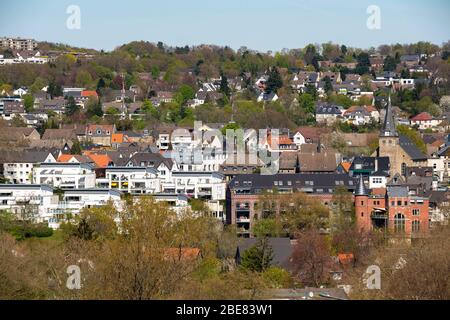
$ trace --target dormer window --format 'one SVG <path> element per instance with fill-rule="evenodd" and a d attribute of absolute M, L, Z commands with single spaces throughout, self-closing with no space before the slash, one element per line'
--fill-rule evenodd
<path fill-rule="evenodd" d="M 101 130 L 97 130 L 97 135 L 100 135 L 101 134 Z"/>

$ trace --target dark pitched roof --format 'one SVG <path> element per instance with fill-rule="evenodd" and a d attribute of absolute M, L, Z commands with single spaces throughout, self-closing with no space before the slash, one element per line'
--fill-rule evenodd
<path fill-rule="evenodd" d="M 427 156 L 421 152 L 413 142 L 407 137 L 403 135 L 400 135 L 400 145 L 403 150 L 410 156 L 412 160 L 416 161 L 425 160 L 427 159 Z"/>
<path fill-rule="evenodd" d="M 357 156 L 359 157 L 355 157 L 353 161 L 349 170 L 352 171 L 364 171 L 373 172 L 378 171 L 389 172 L 390 166 L 390 161 L 389 157 L 369 157 Z M 376 160 L 378 161 L 378 165 L 376 167 Z"/>
<path fill-rule="evenodd" d="M 364 196 L 369 194 L 366 188 L 364 182 L 363 177 L 361 174 L 360 177 L 357 187 L 355 191 L 355 195 L 358 196 Z"/>
<path fill-rule="evenodd" d="M 170 169 L 172 168 L 173 164 L 173 163 L 172 159 L 166 158 L 161 155 L 162 154 L 157 153 L 139 152 L 132 156 L 130 160 L 127 163 L 133 166 L 138 167 L 142 166 L 142 164 L 147 167 L 152 167 L 157 168 L 163 163 Z"/>
<path fill-rule="evenodd" d="M 342 113 L 342 109 L 340 106 L 328 104 L 318 104 L 316 107 L 316 114 L 324 114 L 337 115 L 341 115 Z"/>
<path fill-rule="evenodd" d="M 273 259 L 271 265 L 281 267 L 287 269 L 292 269 L 291 258 L 293 251 L 293 247 L 289 238 L 268 238 L 268 245 L 272 248 L 273 252 Z M 254 246 L 258 243 L 258 238 L 248 238 L 242 240 L 238 245 L 237 249 L 237 253 L 239 252 L 241 258 L 244 252 Z"/>
<path fill-rule="evenodd" d="M 397 137 L 398 135 L 396 128 L 394 116 L 392 111 L 392 107 L 391 98 L 389 95 L 389 100 L 386 109 L 386 113 L 384 122 L 383 127 L 380 133 L 380 136 L 385 137 Z"/>
<path fill-rule="evenodd" d="M 239 193 L 246 193 L 250 194 L 255 193 L 259 193 L 265 190 L 271 190 L 275 188 L 279 190 L 290 189 L 288 190 L 312 193 L 333 193 L 336 187 L 342 186 L 347 188 L 349 190 L 354 190 L 357 182 L 346 174 L 332 173 L 301 173 L 299 174 L 286 174 L 266 175 L 256 174 L 236 175 L 229 184 L 229 188 Z"/>

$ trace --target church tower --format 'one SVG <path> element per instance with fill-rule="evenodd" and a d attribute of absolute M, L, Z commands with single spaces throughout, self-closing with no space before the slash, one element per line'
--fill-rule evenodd
<path fill-rule="evenodd" d="M 402 174 L 402 169 L 400 164 L 402 163 L 400 147 L 400 140 L 399 135 L 396 130 L 395 120 L 392 109 L 391 97 L 389 96 L 388 103 L 386 109 L 386 113 L 383 126 L 380 133 L 379 140 L 379 144 L 378 157 L 390 157 L 390 173 L 391 177 L 397 173 Z"/>

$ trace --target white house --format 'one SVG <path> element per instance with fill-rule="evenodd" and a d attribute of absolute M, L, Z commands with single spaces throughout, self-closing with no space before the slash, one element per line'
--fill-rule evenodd
<path fill-rule="evenodd" d="M 94 168 L 91 164 L 69 163 L 41 163 L 33 168 L 33 183 L 38 184 L 45 184 L 53 186 L 54 188 L 69 189 L 86 189 L 95 188 L 96 180 L 96 176 Z"/>
<path fill-rule="evenodd" d="M 423 112 L 415 116 L 410 119 L 411 126 L 417 126 L 419 130 L 434 129 L 435 129 L 442 123 L 443 119 L 436 118 L 432 117 L 429 113 L 425 112 Z"/>
<path fill-rule="evenodd" d="M 9 159 L 3 164 L 3 170 L 5 179 L 11 183 L 18 184 L 33 184 L 33 170 L 34 166 L 40 163 L 55 163 L 56 159 L 52 153 L 43 151 L 28 151 L 24 152 L 13 153 L 13 156 Z"/>
<path fill-rule="evenodd" d="M 20 88 L 19 88 L 13 91 L 13 95 L 22 97 L 22 96 L 27 94 L 28 92 L 28 90 L 26 88 L 22 87 Z"/>

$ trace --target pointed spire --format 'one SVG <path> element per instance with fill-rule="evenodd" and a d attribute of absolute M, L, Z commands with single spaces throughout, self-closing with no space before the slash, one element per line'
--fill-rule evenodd
<path fill-rule="evenodd" d="M 397 137 L 398 135 L 397 131 L 396 130 L 395 120 L 393 114 L 392 108 L 391 97 L 390 92 L 389 94 L 388 103 L 386 107 L 386 113 L 384 123 L 380 136 L 389 137 Z"/>
<path fill-rule="evenodd" d="M 358 183 L 357 187 L 355 191 L 355 196 L 367 196 L 369 194 L 366 188 L 365 187 L 363 177 L 364 176 L 360 175 L 360 179 Z"/>

